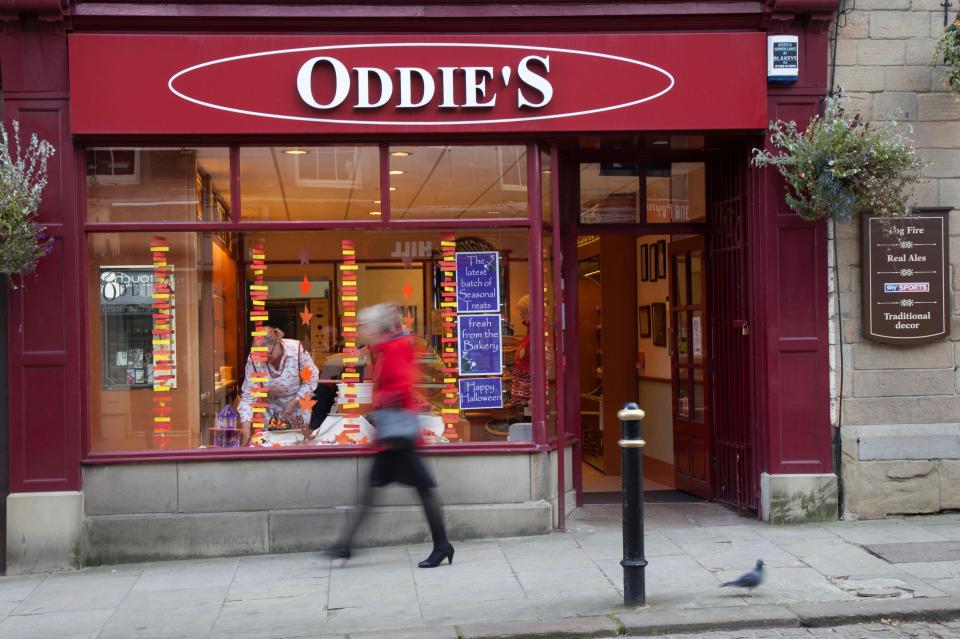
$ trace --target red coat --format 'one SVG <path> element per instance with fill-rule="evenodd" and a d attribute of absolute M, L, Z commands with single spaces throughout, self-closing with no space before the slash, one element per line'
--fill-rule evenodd
<path fill-rule="evenodd" d="M 373 355 L 373 400 L 375 408 L 401 408 L 414 411 L 419 407 L 413 391 L 416 378 L 416 350 L 412 338 L 405 335 L 398 335 L 369 348 Z"/>

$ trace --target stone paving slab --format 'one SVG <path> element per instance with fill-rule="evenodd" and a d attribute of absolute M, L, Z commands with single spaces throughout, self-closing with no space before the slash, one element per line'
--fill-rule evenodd
<path fill-rule="evenodd" d="M 620 622 L 638 632 L 680 632 L 696 624 L 705 632 L 734 627 L 758 634 L 777 624 L 794 627 L 861 619 L 876 621 L 886 615 L 941 619 L 960 617 L 960 562 L 915 562 L 892 564 L 867 551 L 862 544 L 954 543 L 951 538 L 960 536 L 960 518 L 954 515 L 814 525 L 774 527 L 734 514 L 714 504 L 655 504 L 649 509 L 645 537 L 649 564 L 646 571 L 647 607 L 623 606 L 619 507 L 595 506 L 578 510 L 569 521 L 569 532 L 526 538 L 456 541 L 455 563 L 424 571 L 415 565 L 431 551 L 429 543 L 360 550 L 350 561 L 333 561 L 319 553 L 280 554 L 97 567 L 68 573 L 0 578 L 0 637 L 152 637 L 243 638 L 453 639 L 456 626 L 463 636 L 562 636 L 607 636 Z M 752 593 L 718 586 L 752 567 L 758 557 L 767 561 L 766 583 Z M 890 599 L 864 602 L 859 584 L 884 584 Z"/>
<path fill-rule="evenodd" d="M 891 563 L 898 564 L 902 563 L 960 561 L 960 542 L 945 541 L 941 542 L 922 542 L 914 542 L 883 544 L 874 544 L 863 546 L 870 552 Z"/>

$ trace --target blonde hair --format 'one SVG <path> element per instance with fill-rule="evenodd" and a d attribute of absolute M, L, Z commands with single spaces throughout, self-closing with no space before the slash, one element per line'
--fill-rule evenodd
<path fill-rule="evenodd" d="M 265 330 L 266 334 L 263 339 L 265 345 L 270 346 L 282 340 L 285 334 L 280 328 L 274 327 L 266 327 Z"/>
<path fill-rule="evenodd" d="M 358 321 L 361 326 L 372 333 L 381 335 L 395 332 L 401 328 L 401 317 L 399 309 L 396 305 L 388 303 L 382 303 L 361 309 L 358 313 Z"/>

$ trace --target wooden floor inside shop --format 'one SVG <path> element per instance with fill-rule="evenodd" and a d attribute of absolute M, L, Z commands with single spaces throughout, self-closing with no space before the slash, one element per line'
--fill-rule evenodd
<path fill-rule="evenodd" d="M 621 489 L 621 477 L 618 475 L 608 475 L 604 474 L 589 464 L 585 463 L 582 465 L 583 471 L 583 491 L 586 493 L 600 493 L 619 492 Z M 672 482 L 668 483 L 662 483 L 650 478 L 649 473 L 645 473 L 644 482 L 644 491 L 665 491 L 674 489 Z"/>

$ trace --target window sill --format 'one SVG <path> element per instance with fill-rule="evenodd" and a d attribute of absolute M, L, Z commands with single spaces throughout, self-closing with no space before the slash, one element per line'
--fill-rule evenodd
<path fill-rule="evenodd" d="M 380 449 L 375 446 L 330 446 L 305 448 L 203 449 L 190 449 L 149 451 L 89 452 L 82 461 L 82 465 L 93 465 L 154 462 L 264 460 L 296 458 L 353 457 L 370 456 Z M 423 447 L 420 451 L 425 455 L 510 454 L 543 452 L 554 449 L 556 445 L 537 444 L 533 442 L 475 442 L 458 444 L 436 444 Z"/>

